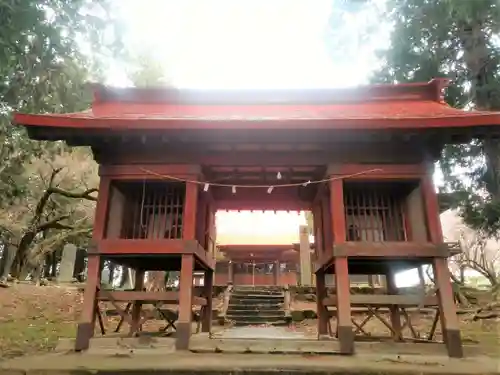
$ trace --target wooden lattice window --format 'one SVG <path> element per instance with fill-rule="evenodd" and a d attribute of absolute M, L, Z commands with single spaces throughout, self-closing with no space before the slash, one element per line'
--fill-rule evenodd
<path fill-rule="evenodd" d="M 159 181 L 147 181 L 137 182 L 133 182 L 120 182 L 115 184 L 113 190 L 111 199 L 113 204 L 113 196 L 118 197 L 115 204 L 120 204 L 123 206 L 122 211 L 122 223 L 120 233 L 120 238 L 129 239 L 182 239 L 183 212 L 185 193 L 185 186 L 183 183 Z M 109 214 L 112 215 L 112 207 Z"/>
<path fill-rule="evenodd" d="M 344 203 L 346 219 L 346 232 L 348 241 L 368 241 L 372 242 L 389 241 L 406 241 L 406 234 L 404 222 L 404 210 L 403 212 L 405 192 L 403 185 L 396 183 L 355 183 L 346 185 L 344 191 Z"/>

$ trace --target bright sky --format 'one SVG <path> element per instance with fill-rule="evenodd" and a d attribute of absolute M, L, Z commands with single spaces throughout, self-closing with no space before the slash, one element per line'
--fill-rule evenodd
<path fill-rule="evenodd" d="M 371 70 L 377 63 L 372 50 L 385 44 L 375 35 L 361 47 L 356 40 L 348 40 L 348 52 L 356 52 L 354 59 L 341 59 L 337 53 L 327 48 L 326 38 L 329 18 L 332 13 L 333 4 L 331 0 L 254 0 L 250 1 L 220 0 L 115 0 L 120 2 L 120 11 L 127 27 L 125 38 L 127 45 L 134 51 L 143 51 L 164 62 L 168 77 L 173 84 L 181 87 L 270 88 L 342 87 L 365 83 Z M 344 20 L 341 36 L 350 37 L 360 28 L 369 14 L 363 14 Z M 123 74 L 117 70 L 110 78 L 111 82 L 123 81 Z"/>
<path fill-rule="evenodd" d="M 367 11 L 343 20 L 342 27 L 336 34 L 339 46 L 332 46 L 326 43 L 329 18 L 332 14 L 333 4 L 332 0 L 253 0 L 249 1 L 223 0 L 116 0 L 127 29 L 124 35 L 126 45 L 138 54 L 145 53 L 164 63 L 167 77 L 172 84 L 179 87 L 214 88 L 292 88 L 345 87 L 367 83 L 370 73 L 379 65 L 373 50 L 384 47 L 388 44 L 389 26 L 377 33 L 371 33 L 369 38 L 360 42 L 354 35 L 366 25 L 371 14 Z M 218 213 L 218 240 L 231 241 L 238 235 L 240 239 L 251 238 L 256 242 L 264 243 L 275 242 L 278 235 L 286 242 L 291 238 L 297 238 L 299 225 L 306 223 L 304 217 L 295 213 L 233 213 Z M 116 65 L 108 76 L 108 84 L 119 85 L 129 85 L 124 69 Z M 402 285 L 415 283 L 417 277 L 413 274 L 400 275 L 398 283 Z"/>

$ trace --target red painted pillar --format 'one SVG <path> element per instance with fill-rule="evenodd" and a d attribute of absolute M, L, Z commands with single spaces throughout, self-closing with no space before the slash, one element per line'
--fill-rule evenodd
<path fill-rule="evenodd" d="M 205 271 L 204 278 L 204 285 L 203 289 L 204 291 L 204 295 L 207 301 L 207 305 L 202 307 L 202 332 L 210 332 L 212 324 L 212 313 L 213 305 L 212 300 L 214 277 L 214 273 L 211 269 Z"/>
<path fill-rule="evenodd" d="M 179 299 L 179 317 L 177 325 L 177 331 L 176 348 L 179 350 L 187 350 L 189 347 L 189 341 L 191 334 L 192 312 L 193 282 L 193 274 L 195 263 L 195 257 L 191 254 L 183 254 L 182 256 L 179 289 L 180 296 Z M 183 231 L 182 236 L 184 240 L 194 240 L 196 235 L 196 224 L 198 200 L 198 185 L 193 183 L 186 183 L 186 187 L 183 217 Z"/>
<path fill-rule="evenodd" d="M 337 332 L 340 343 L 340 351 L 344 354 L 352 354 L 354 351 L 354 335 L 351 322 L 350 301 L 350 284 L 348 268 L 348 261 L 347 257 L 335 257 L 334 261 L 335 275 L 335 284 L 337 299 Z M 343 180 L 339 179 L 330 181 L 330 206 L 334 244 L 339 244 L 346 241 L 346 227 L 343 191 Z M 327 249 L 327 251 L 333 251 L 333 249 Z"/>
<path fill-rule="evenodd" d="M 94 333 L 97 304 L 97 293 L 100 283 L 102 267 L 102 262 L 98 251 L 99 241 L 103 239 L 105 235 L 106 222 L 111 182 L 108 176 L 102 176 L 100 180 L 98 200 L 96 206 L 93 235 L 94 245 L 92 250 L 95 254 L 89 254 L 87 268 L 87 281 L 84 294 L 83 302 L 83 306 L 79 323 L 77 329 L 77 333 L 75 343 L 75 350 L 78 351 L 89 349 L 90 340 Z"/>
<path fill-rule="evenodd" d="M 440 307 L 440 314 L 443 337 L 446 344 L 449 356 L 459 358 L 463 357 L 463 351 L 462 342 L 456 308 L 454 301 L 450 274 L 446 258 L 439 258 L 437 257 L 433 259 L 433 266 L 435 281 L 437 289 Z M 443 236 L 439 216 L 439 206 L 436 191 L 432 179 L 431 172 L 422 178 L 422 188 L 426 211 L 426 217 L 430 242 L 437 244 L 443 243 Z"/>

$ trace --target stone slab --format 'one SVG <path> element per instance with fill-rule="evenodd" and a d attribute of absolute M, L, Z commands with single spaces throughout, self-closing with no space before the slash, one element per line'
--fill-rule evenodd
<path fill-rule="evenodd" d="M 24 357 L 0 363 L 0 375 L 59 375 L 132 374 L 220 374 L 285 374 L 356 374 L 371 375 L 392 374 L 411 375 L 415 374 L 494 375 L 500 374 L 500 367 L 497 359 L 478 357 L 463 359 L 451 359 L 441 356 L 429 356 L 390 355 L 377 353 L 349 356 L 317 355 L 301 355 L 205 354 L 179 353 L 147 356 L 132 353 L 128 355 L 53 354 L 35 357 Z"/>
<path fill-rule="evenodd" d="M 333 354 L 340 353 L 339 344 L 337 340 L 324 341 L 312 340 L 272 339 L 239 339 L 235 338 L 229 339 L 223 339 L 212 338 L 204 339 L 200 337 L 193 337 L 190 341 L 189 350 L 196 353 L 217 353 L 248 354 L 250 353 L 257 354 Z"/>
<path fill-rule="evenodd" d="M 295 339 L 306 338 L 304 334 L 299 332 L 296 332 L 288 330 L 284 327 L 264 326 L 265 327 L 244 326 L 242 327 L 232 327 L 224 330 L 213 335 L 214 338 L 229 338 L 236 339 L 234 338 L 243 339 Z"/>
<path fill-rule="evenodd" d="M 97 337 L 90 340 L 89 348 L 85 353 L 90 355 L 97 354 L 107 354 L 111 355 L 128 354 L 132 353 L 149 355 L 173 353 L 175 350 L 175 338 L 165 337 L 152 337 L 148 336 L 132 337 L 120 337 L 117 335 L 114 337 Z M 59 340 L 54 352 L 63 353 L 73 352 L 75 345 L 75 339 L 59 339 Z"/>

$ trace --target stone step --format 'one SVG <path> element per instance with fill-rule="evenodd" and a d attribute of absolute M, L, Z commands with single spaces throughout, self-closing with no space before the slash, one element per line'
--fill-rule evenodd
<path fill-rule="evenodd" d="M 277 291 L 279 292 L 283 291 L 283 287 L 279 286 L 243 286 L 239 285 L 234 287 L 233 290 L 237 290 L 248 291 L 248 290 L 262 292 L 273 292 Z"/>
<path fill-rule="evenodd" d="M 233 315 L 228 313 L 227 315 L 226 315 L 229 320 L 237 321 L 237 322 L 241 321 L 252 322 L 261 322 L 263 323 L 268 322 L 272 322 L 286 319 L 284 314 L 276 313 L 264 315 Z"/>
<path fill-rule="evenodd" d="M 283 295 L 283 291 L 275 290 L 277 291 L 270 291 L 252 290 L 233 290 L 231 293 L 234 295 L 259 295 L 266 296 Z"/>
<path fill-rule="evenodd" d="M 230 303 L 233 304 L 250 304 L 254 305 L 263 304 L 277 304 L 282 303 L 284 302 L 284 298 L 256 298 L 236 297 L 232 296 L 230 299 Z"/>
<path fill-rule="evenodd" d="M 276 301 L 283 300 L 284 296 L 283 295 L 279 296 L 279 295 L 274 296 L 254 295 L 233 295 L 235 294 L 231 295 L 231 299 L 240 299 L 253 300 L 260 301 L 258 300 L 269 301 Z"/>
<path fill-rule="evenodd" d="M 269 294 L 263 294 L 247 293 L 243 293 L 239 292 L 241 293 L 231 293 L 231 297 L 239 298 L 260 299 L 277 299 L 284 298 L 284 297 L 283 293 Z"/>
<path fill-rule="evenodd" d="M 261 311 L 263 310 L 236 310 L 228 309 L 227 313 L 228 317 L 229 315 L 234 316 L 272 316 L 274 315 L 285 316 L 285 315 L 284 311 L 277 309 Z"/>
<path fill-rule="evenodd" d="M 282 309 L 282 304 L 278 303 L 272 303 L 252 304 L 231 303 L 231 301 L 227 309 L 242 310 L 254 310 L 259 311 L 274 310 L 278 310 Z"/>
<path fill-rule="evenodd" d="M 236 321 L 234 322 L 234 326 L 240 327 L 247 326 L 266 325 L 275 326 L 288 326 L 289 324 L 286 320 L 280 319 L 282 320 L 271 321 L 273 322 L 265 321 L 260 322 L 250 321 Z"/>
<path fill-rule="evenodd" d="M 268 308 L 275 307 L 282 308 L 284 301 L 266 301 L 244 300 L 230 300 L 230 305 L 246 306 L 249 308 Z"/>
<path fill-rule="evenodd" d="M 245 305 L 234 305 L 230 304 L 227 311 L 251 311 L 253 312 L 280 311 L 282 310 L 282 306 L 278 304 L 269 306 L 265 306 Z"/>

